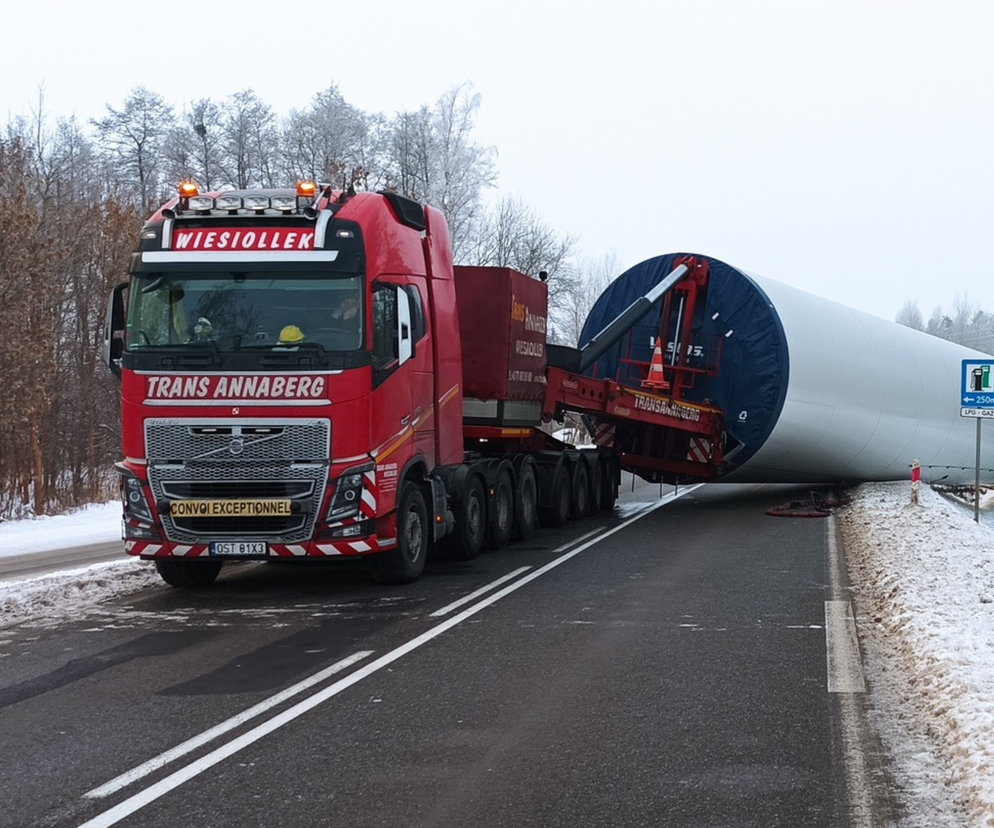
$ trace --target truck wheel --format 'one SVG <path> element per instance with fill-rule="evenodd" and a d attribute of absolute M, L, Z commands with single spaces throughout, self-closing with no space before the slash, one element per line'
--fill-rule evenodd
<path fill-rule="evenodd" d="M 572 480 L 572 495 L 569 508 L 569 517 L 573 520 L 579 520 L 587 515 L 589 502 L 589 476 L 587 462 L 580 457 L 574 465 Z"/>
<path fill-rule="evenodd" d="M 569 520 L 571 497 L 570 476 L 565 461 L 558 464 L 555 470 L 551 485 L 551 505 L 540 510 L 540 516 L 543 524 L 552 527 L 561 527 Z"/>
<path fill-rule="evenodd" d="M 407 480 L 402 487 L 397 516 L 397 547 L 389 551 L 369 556 L 368 561 L 374 578 L 381 584 L 404 584 L 416 580 L 423 571 L 427 555 L 428 531 L 427 514 L 423 496 L 415 483 Z"/>
<path fill-rule="evenodd" d="M 538 493 L 536 472 L 534 463 L 527 460 L 520 465 L 516 490 L 516 510 L 515 533 L 518 538 L 526 540 L 532 537 L 537 529 L 538 521 Z"/>
<path fill-rule="evenodd" d="M 209 560 L 166 558 L 156 558 L 154 562 L 159 575 L 169 585 L 175 587 L 198 587 L 210 585 L 217 577 L 224 563 L 219 560 Z"/>
<path fill-rule="evenodd" d="M 486 535 L 487 520 L 486 499 L 485 489 L 480 477 L 474 474 L 466 480 L 461 502 L 456 514 L 456 530 L 447 538 L 446 550 L 451 557 L 461 560 L 472 560 L 482 551 Z"/>
<path fill-rule="evenodd" d="M 499 469 L 494 486 L 494 494 L 492 500 L 492 512 L 488 525 L 487 539 L 490 546 L 495 549 L 501 549 L 507 546 L 510 541 L 514 525 L 514 516 L 515 496 L 510 464 Z"/>

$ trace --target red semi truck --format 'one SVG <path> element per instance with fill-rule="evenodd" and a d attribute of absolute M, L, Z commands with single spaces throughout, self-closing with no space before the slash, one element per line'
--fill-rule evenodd
<path fill-rule="evenodd" d="M 693 378 L 677 364 L 666 367 L 676 390 L 666 390 L 657 366 L 637 366 L 642 382 L 594 378 L 580 373 L 591 361 L 575 350 L 548 345 L 546 283 L 508 269 L 453 266 L 448 230 L 440 211 L 393 193 L 347 193 L 303 181 L 296 189 L 201 193 L 190 183 L 143 226 L 128 281 L 114 289 L 108 303 L 105 360 L 121 378 L 123 460 L 118 463 L 124 508 L 123 533 L 127 553 L 154 561 L 163 580 L 178 587 L 211 584 L 225 561 L 365 556 L 379 582 L 402 583 L 418 578 L 433 544 L 465 559 L 533 533 L 541 522 L 556 525 L 614 505 L 623 466 L 653 479 L 665 473 L 711 478 L 721 460 L 722 415 L 718 409 L 679 401 L 679 387 Z M 586 414 L 604 446 L 572 450 L 538 428 L 568 410 Z M 688 259 L 665 288 L 692 294 L 707 282 L 707 264 Z M 687 451 L 695 437 L 707 450 Z"/>

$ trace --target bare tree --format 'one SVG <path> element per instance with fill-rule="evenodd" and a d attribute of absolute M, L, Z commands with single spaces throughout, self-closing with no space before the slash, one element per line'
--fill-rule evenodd
<path fill-rule="evenodd" d="M 463 258 L 467 248 L 473 247 L 472 230 L 482 208 L 482 192 L 496 183 L 496 149 L 477 144 L 472 137 L 475 118 L 481 102 L 481 95 L 472 93 L 468 83 L 451 89 L 440 98 L 433 108 L 423 107 L 417 111 L 399 113 L 393 121 L 393 158 L 391 168 L 391 186 L 406 195 L 433 205 L 444 213 L 451 234 L 456 259 Z"/>
<path fill-rule="evenodd" d="M 275 167 L 274 158 L 279 148 L 279 133 L 275 116 L 269 106 L 260 100 L 252 90 L 244 90 L 231 96 L 221 109 L 220 126 L 220 169 L 225 182 L 241 190 L 251 186 L 272 186 L 272 172 Z"/>
<path fill-rule="evenodd" d="M 543 221 L 519 198 L 506 196 L 485 212 L 474 229 L 477 235 L 463 244 L 460 262 L 470 264 L 512 268 L 526 274 L 538 277 L 543 273 L 549 287 L 549 315 L 551 326 L 550 333 L 555 341 L 564 341 L 563 326 L 570 327 L 564 320 L 570 316 L 573 303 L 580 290 L 580 278 L 573 261 L 576 239 L 571 235 L 558 233 Z"/>
<path fill-rule="evenodd" d="M 579 346 L 583 344 L 580 340 L 583 327 L 593 305 L 610 284 L 621 273 L 616 252 L 612 250 L 598 258 L 582 258 L 577 265 L 577 278 L 573 284 L 568 296 L 563 298 L 559 315 L 559 332 L 564 344 Z"/>
<path fill-rule="evenodd" d="M 898 311 L 895 317 L 895 321 L 899 324 L 921 331 L 925 330 L 925 322 L 917 302 L 912 300 L 907 300 Z"/>
<path fill-rule="evenodd" d="M 164 143 L 165 175 L 171 185 L 183 180 L 192 179 L 209 191 L 223 185 L 221 167 L 221 129 L 222 113 L 220 107 L 208 98 L 202 98 L 188 105 L 179 124 L 170 129 Z"/>
<path fill-rule="evenodd" d="M 35 515 L 44 514 L 46 503 L 43 423 L 52 400 L 52 358 L 53 328 L 52 301 L 56 291 L 48 279 L 51 261 L 59 254 L 47 244 L 46 231 L 37 202 L 31 166 L 31 153 L 19 139 L 0 142 L 0 323 L 10 334 L 0 352 L 0 373 L 4 378 L 4 393 L 0 399 L 0 416 L 8 427 L 2 436 L 5 479 L 19 488 L 21 504 L 32 506 Z M 14 492 L 7 490 L 8 503 Z"/>
<path fill-rule="evenodd" d="M 160 97 L 141 86 L 133 88 L 120 111 L 108 105 L 106 118 L 91 121 L 97 130 L 104 153 L 115 169 L 123 172 L 125 179 L 134 186 L 143 210 L 151 210 L 159 195 L 159 175 L 163 157 L 163 144 L 172 122 L 172 109 Z"/>
<path fill-rule="evenodd" d="M 310 107 L 303 111 L 291 111 L 284 133 L 284 140 L 287 150 L 287 160 L 291 177 L 322 181 L 330 181 L 344 170 L 348 174 L 369 159 L 364 157 L 364 141 L 368 133 L 367 117 L 361 110 L 346 102 L 336 85 L 332 85 L 313 97 Z"/>

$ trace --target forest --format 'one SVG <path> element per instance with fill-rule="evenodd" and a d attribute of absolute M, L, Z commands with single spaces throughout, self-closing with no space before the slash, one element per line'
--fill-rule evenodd
<path fill-rule="evenodd" d="M 589 306 L 618 270 L 612 253 L 595 260 L 578 255 L 576 238 L 551 227 L 517 196 L 497 196 L 497 149 L 477 142 L 473 125 L 482 101 L 467 83 L 445 91 L 434 104 L 390 115 L 368 112 L 346 101 L 335 85 L 315 94 L 305 110 L 280 113 L 248 89 L 221 100 L 199 99 L 176 109 L 153 91 L 136 86 L 119 106 L 107 104 L 103 116 L 83 122 L 46 113 L 42 93 L 31 116 L 13 119 L 0 134 L 0 319 L 6 340 L 0 351 L 0 415 L 7 426 L 0 435 L 0 520 L 55 513 L 115 496 L 117 481 L 112 464 L 119 459 L 118 383 L 101 361 L 105 306 L 109 289 L 123 280 L 143 219 L 174 194 L 177 182 L 192 179 L 206 190 L 253 187 L 286 187 L 303 178 L 369 190 L 391 190 L 436 206 L 447 216 L 457 263 L 511 267 L 528 274 L 548 273 L 550 340 L 575 345 Z M 989 352 L 994 351 L 994 317 L 959 299 L 950 315 L 937 307 L 926 321 L 914 301 L 905 304 L 896 321 Z"/>

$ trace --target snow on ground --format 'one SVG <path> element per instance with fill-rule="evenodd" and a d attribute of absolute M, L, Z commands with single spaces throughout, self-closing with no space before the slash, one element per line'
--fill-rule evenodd
<path fill-rule="evenodd" d="M 93 504 L 70 514 L 0 522 L 0 557 L 57 549 L 68 546 L 82 546 L 95 543 L 120 541 L 122 508 L 119 500 L 102 504 Z"/>
<path fill-rule="evenodd" d="M 838 515 L 855 599 L 858 624 L 870 689 L 870 721 L 893 761 L 890 771 L 902 808 L 900 828 L 951 828 L 965 825 L 994 827 L 994 529 L 974 523 L 972 507 L 958 504 L 922 485 L 919 506 L 910 505 L 910 483 L 861 485 Z M 0 583 L 0 629 L 27 620 L 36 623 L 85 614 L 85 609 L 113 596 L 161 584 L 151 566 L 126 557 L 120 561 L 12 583 Z M 13 555 L 64 547 L 70 537 L 77 545 L 120 540 L 120 505 L 115 503 L 91 507 L 68 516 L 0 523 L 0 555 Z"/>
<path fill-rule="evenodd" d="M 114 596 L 133 593 L 146 588 L 163 585 L 153 565 L 130 557 L 117 561 L 97 564 L 20 581 L 0 582 L 0 629 L 25 622 L 43 624 L 81 617 L 87 608 L 95 606 Z"/>
<path fill-rule="evenodd" d="M 858 626 L 871 693 L 871 722 L 894 761 L 893 777 L 906 809 L 902 826 L 994 826 L 994 530 L 973 520 L 973 510 L 948 500 L 926 486 L 921 486 L 919 506 L 910 504 L 910 483 L 863 484 L 840 517 L 850 576 L 854 588 Z"/>
<path fill-rule="evenodd" d="M 0 582 L 0 629 L 29 620 L 33 621 L 56 620 L 79 614 L 84 609 L 119 594 L 124 594 L 161 583 L 152 566 L 123 555 L 123 545 L 121 561 L 108 562 L 15 582 Z M 66 515 L 0 522 L 0 557 L 42 552 L 67 547 L 102 543 L 121 543 L 121 506 L 119 501 L 103 504 L 95 504 Z"/>

